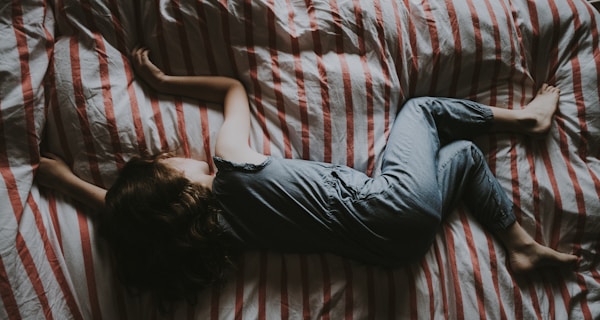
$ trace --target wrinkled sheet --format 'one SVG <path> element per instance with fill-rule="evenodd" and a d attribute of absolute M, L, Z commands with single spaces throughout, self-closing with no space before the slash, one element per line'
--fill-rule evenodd
<path fill-rule="evenodd" d="M 518 219 L 535 240 L 562 251 L 580 254 L 583 260 L 577 271 L 544 270 L 525 277 L 513 276 L 507 267 L 504 248 L 461 207 L 443 225 L 426 257 L 407 268 L 386 270 L 326 254 L 282 254 L 267 252 L 247 252 L 224 286 L 204 290 L 195 305 L 179 305 L 169 319 L 285 318 L 467 318 L 516 319 L 549 318 L 592 319 L 600 314 L 599 236 L 600 232 L 600 167 L 598 156 L 600 144 L 598 20 L 600 16 L 583 0 L 480 0 L 379 0 L 279 1 L 186 0 L 123 1 L 113 0 L 16 0 L 0 5 L 0 319 L 122 319 L 161 318 L 146 297 L 131 296 L 116 282 L 104 244 L 98 239 L 86 207 L 49 190 L 41 190 L 32 182 L 42 149 L 62 156 L 80 177 L 107 188 L 126 161 L 136 154 L 172 151 L 180 155 L 211 161 L 215 135 L 222 121 L 220 106 L 156 93 L 134 78 L 127 52 L 140 43 L 151 49 L 152 59 L 168 73 L 179 75 L 223 75 L 239 78 L 248 89 L 252 110 L 252 147 L 268 154 L 345 164 L 375 176 L 394 116 L 408 98 L 426 95 L 460 97 L 507 108 L 523 108 L 544 81 L 561 88 L 559 111 L 550 133 L 541 139 L 501 133 L 478 138 L 476 142 L 487 155 L 490 166 L 515 204 Z"/>

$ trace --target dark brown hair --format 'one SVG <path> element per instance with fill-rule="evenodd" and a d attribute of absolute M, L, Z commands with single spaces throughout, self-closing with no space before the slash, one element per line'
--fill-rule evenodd
<path fill-rule="evenodd" d="M 183 299 L 194 301 L 198 292 L 206 287 L 222 280 L 231 262 L 226 238 L 218 221 L 219 207 L 209 190 L 191 182 L 178 172 L 159 161 L 167 156 L 162 155 L 148 158 L 134 158 L 127 163 L 106 196 L 106 212 L 100 222 L 100 233 L 106 239 L 115 259 L 117 275 L 124 285 L 138 293 L 149 293 L 164 307 Z"/>

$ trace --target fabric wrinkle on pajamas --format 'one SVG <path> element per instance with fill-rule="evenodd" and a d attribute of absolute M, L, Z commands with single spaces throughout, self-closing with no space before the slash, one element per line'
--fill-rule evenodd
<path fill-rule="evenodd" d="M 249 248 L 275 250 L 287 252 L 329 252 L 369 263 L 387 266 L 403 265 L 414 261 L 426 253 L 435 237 L 444 216 L 450 213 L 461 200 L 484 226 L 494 231 L 505 229 L 515 221 L 511 202 L 489 169 L 482 153 L 473 143 L 463 139 L 487 132 L 494 117 L 490 108 L 472 101 L 446 98 L 421 97 L 408 100 L 398 114 L 392 127 L 382 161 L 381 174 L 372 178 L 349 167 L 319 162 L 270 157 L 261 165 L 237 164 L 215 157 L 218 172 L 213 185 L 213 193 L 223 207 L 222 221 L 231 235 Z"/>

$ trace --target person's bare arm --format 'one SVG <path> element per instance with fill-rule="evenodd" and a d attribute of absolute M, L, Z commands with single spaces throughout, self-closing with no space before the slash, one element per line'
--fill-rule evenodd
<path fill-rule="evenodd" d="M 105 204 L 105 200 L 106 190 L 85 181 L 76 176 L 62 159 L 52 154 L 47 154 L 43 157 L 41 157 L 40 164 L 37 170 L 35 180 L 42 186 L 59 192 L 93 209 L 102 209 Z"/>
<path fill-rule="evenodd" d="M 215 149 L 216 155 L 230 161 L 238 162 L 259 163 L 265 160 L 265 156 L 251 149 L 248 143 L 250 131 L 250 110 L 246 91 L 243 85 L 236 79 L 217 76 L 172 76 L 164 74 L 158 67 L 151 62 L 148 56 L 149 50 L 142 48 L 133 50 L 132 57 L 133 64 L 137 74 L 154 89 L 158 92 L 188 97 L 209 102 L 223 104 L 224 122 L 217 135 Z"/>

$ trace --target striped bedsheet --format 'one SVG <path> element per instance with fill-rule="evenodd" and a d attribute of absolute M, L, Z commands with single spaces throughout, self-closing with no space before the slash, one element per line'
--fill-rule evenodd
<path fill-rule="evenodd" d="M 584 0 L 301 0 L 176 0 L 130 1 L 108 0 L 12 0 L 0 4 L 0 319 L 271 319 L 275 318 L 376 319 L 480 318 L 485 319 L 591 319 L 600 317 L 600 178 L 599 15 Z M 578 253 L 584 259 L 576 271 L 543 270 L 527 277 L 515 277 L 507 270 L 504 248 L 461 207 L 445 222 L 427 256 L 409 267 L 389 270 L 361 264 L 328 254 L 247 252 L 224 286 L 204 290 L 195 305 L 180 304 L 171 315 L 160 315 L 146 297 L 131 295 L 116 282 L 105 247 L 97 236 L 87 208 L 50 190 L 41 190 L 33 181 L 41 151 L 50 151 L 63 157 L 80 177 L 103 187 L 110 186 L 120 168 L 135 154 L 171 151 L 183 156 L 211 161 L 215 135 L 222 121 L 220 106 L 155 93 L 135 78 L 128 60 L 128 52 L 140 43 L 151 49 L 152 59 L 168 73 L 180 75 L 207 74 L 237 77 L 246 85 L 252 105 L 252 147 L 267 154 L 345 164 L 376 176 L 393 118 L 406 99 L 424 95 L 461 97 L 508 108 L 522 108 L 545 81 L 561 88 L 559 111 L 550 133 L 542 139 L 502 134 L 477 138 L 495 174 L 515 204 L 518 220 L 536 240 L 562 251 Z"/>

